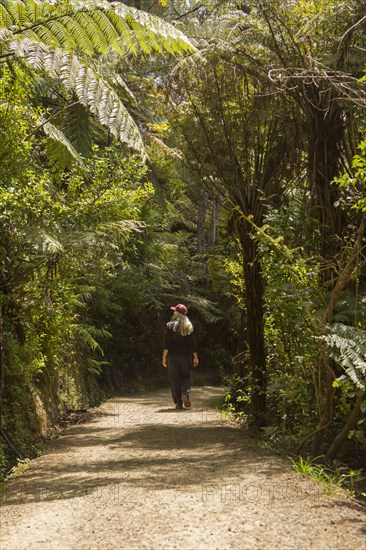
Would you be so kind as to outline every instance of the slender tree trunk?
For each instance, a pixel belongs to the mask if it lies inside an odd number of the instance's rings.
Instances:
[[[362,248],[362,244],[366,228],[366,212],[362,216],[359,227],[357,231],[356,238],[353,248],[352,255],[349,260],[340,273],[336,282],[332,290],[329,304],[320,322],[322,328],[328,323],[332,316],[334,307],[339,297],[348,284],[356,267],[357,267]]]
[[[323,282],[326,288],[331,289],[331,299],[328,307],[320,323],[322,329],[332,316],[334,305],[341,292],[349,281],[354,268],[350,263],[341,273],[336,284],[333,284],[334,268],[337,264],[342,244],[342,228],[344,224],[341,209],[336,207],[336,203],[339,198],[339,188],[331,183],[339,173],[341,145],[344,137],[344,123],[341,109],[332,96],[332,92],[325,89],[307,86],[304,102],[304,111],[307,115],[308,127],[308,162],[309,180],[312,186],[312,193],[314,204],[314,212],[320,222],[321,236],[320,254],[325,262],[325,267],[322,271]],[[327,428],[332,420],[333,401],[335,392],[333,385],[335,377],[331,367],[329,358],[324,355],[325,372],[323,372],[324,386],[323,400],[324,404],[322,413],[312,439],[312,453],[314,457],[321,453],[322,442]],[[356,247],[359,240],[357,237]]]
[[[347,438],[349,432],[354,429],[361,415],[361,408],[363,403],[366,399],[366,392],[364,391],[358,393],[354,407],[346,422],[344,426],[333,441],[326,455],[326,460],[333,460],[337,455],[341,447],[344,443]]]
[[[209,196],[207,191],[203,189],[199,202],[198,216],[197,227],[197,250],[198,254],[204,254],[206,251],[206,236],[205,225]]]
[[[2,307],[0,303],[0,429],[3,430],[3,398],[4,376],[4,364],[3,331],[3,322]]]
[[[216,241],[217,235],[217,228],[218,222],[222,208],[222,206],[218,199],[215,196],[212,200],[212,213],[210,222],[210,226],[208,236],[208,249],[212,254],[214,249]]]
[[[330,424],[332,420],[333,406],[333,401],[335,390],[333,384],[335,377],[330,365],[327,362],[326,367],[324,395],[324,404],[322,413],[317,427],[312,437],[311,453],[314,458],[321,454],[321,448],[324,435],[326,429]],[[325,361],[329,361],[327,357],[324,357]]]
[[[239,236],[242,248],[244,263],[245,298],[247,311],[247,336],[250,359],[250,368],[253,387],[251,399],[252,401],[252,406],[253,424],[257,429],[265,425],[266,401],[266,360],[264,336],[264,283],[258,258],[258,254],[256,242],[251,237],[253,230],[251,225],[247,221],[240,220],[239,231]]]
[[[332,291],[328,307],[319,323],[321,330],[329,322],[333,314],[333,310],[336,302],[342,292],[348,284],[357,265],[360,254],[361,254],[362,244],[366,228],[366,213],[363,213],[353,248],[352,255],[340,273]],[[329,358],[325,357],[324,360],[326,366],[324,400],[324,408],[317,427],[314,433],[312,441],[312,452],[313,456],[319,455],[321,451],[321,446],[325,431],[331,421],[333,402],[335,391],[333,384],[335,377],[329,363]]]
[[[315,104],[320,107],[309,110],[308,125],[309,138],[308,147],[308,161],[309,179],[312,185],[312,190],[314,205],[314,214],[319,219],[321,231],[321,245],[320,253],[324,260],[331,266],[339,252],[342,244],[342,224],[341,209],[335,206],[339,196],[339,188],[331,183],[339,173],[340,155],[340,149],[344,131],[340,109],[335,105],[329,107],[331,99],[321,90],[317,90],[313,93],[315,100]],[[330,281],[332,273],[331,268],[323,271],[325,281]]]

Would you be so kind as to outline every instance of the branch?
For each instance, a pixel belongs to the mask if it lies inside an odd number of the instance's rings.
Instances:
[[[202,6],[200,3],[199,5],[184,13],[173,19],[173,21],[177,21],[183,18],[192,13],[193,13],[201,8]]]
[[[66,110],[75,105],[80,104],[80,101],[75,101],[74,103],[68,104],[64,107],[63,108],[58,110],[54,113],[47,119],[46,119],[31,132],[28,137],[32,137],[35,134],[41,129],[48,123],[55,118],[61,113]]]
[[[366,15],[365,15],[358,21],[348,29],[347,30],[340,39],[340,43],[338,47],[337,52],[338,53],[344,39],[347,35],[351,32],[359,25],[364,21],[366,20]]]
[[[329,321],[333,312],[334,306],[340,295],[348,283],[357,264],[357,261],[362,249],[362,242],[366,227],[366,211],[362,216],[361,222],[357,232],[356,240],[353,249],[353,253],[350,259],[340,274],[334,287],[331,294],[331,298],[328,306],[323,316],[319,322],[320,327],[324,327]]]
[[[66,13],[56,16],[52,17],[48,17],[41,21],[29,26],[25,26],[22,28],[13,32],[14,35],[21,34],[22,34],[26,31],[31,30],[40,26],[44,26],[50,22],[61,20],[64,18],[73,19],[71,18],[75,17],[75,13],[71,12],[66,12]],[[89,10],[85,9],[82,9],[77,11],[78,15],[80,13],[89,13]],[[100,10],[94,10],[97,11],[102,11]]]

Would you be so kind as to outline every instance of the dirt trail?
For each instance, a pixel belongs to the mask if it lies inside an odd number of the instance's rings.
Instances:
[[[81,550],[138,549],[189,550],[322,549],[356,550],[366,549],[366,511],[345,495],[324,496],[314,481],[305,479],[292,472],[284,460],[262,452],[246,441],[238,429],[211,409],[210,404],[222,394],[219,388],[205,387],[192,390],[194,408],[189,411],[176,411],[172,409],[168,390],[109,401],[96,410],[90,422],[73,427],[49,444],[47,453],[32,462],[29,468],[9,485],[1,511],[0,550]]]

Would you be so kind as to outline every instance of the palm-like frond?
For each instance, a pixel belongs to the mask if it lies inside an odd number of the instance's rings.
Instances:
[[[118,2],[110,2],[102,0],[87,0],[82,2],[70,1],[66,4],[60,5],[48,1],[30,0],[0,0],[0,26],[9,29],[13,35],[22,35],[34,40],[38,40],[49,46],[75,50],[88,56],[94,53],[104,54],[111,50],[115,50],[119,54],[143,52],[150,53],[154,50],[159,52],[166,51],[173,54],[180,54],[194,50],[194,46],[183,33],[164,21],[148,13],[127,6]]]
[[[43,230],[38,231],[35,229],[33,229],[33,234],[39,241],[41,249],[49,256],[55,254],[63,253],[64,249],[63,244],[56,238],[47,232]]]
[[[19,41],[13,41],[9,49],[35,69],[47,72],[50,76],[58,81],[66,91],[75,93],[81,104],[87,107],[100,123],[109,129],[116,138],[126,143],[133,149],[143,154],[144,148],[141,135],[134,121],[114,90],[107,85],[94,70],[70,52],[57,48],[48,47],[41,43],[26,39]]]
[[[102,233],[108,233],[109,231],[113,231],[113,233],[117,233],[124,236],[129,234],[132,232],[140,232],[146,227],[145,223],[138,220],[118,220],[120,221],[106,222],[100,224],[97,228],[98,235]]]
[[[68,152],[72,157],[81,167],[85,168],[84,161],[70,141],[62,131],[58,128],[49,122],[46,122],[43,126],[43,130],[48,137],[57,143],[61,144]]]
[[[143,154],[144,149],[140,132],[125,106],[116,93],[90,64],[90,59],[93,55],[107,54],[114,50],[118,55],[135,54],[142,51],[149,54],[154,51],[181,54],[194,51],[194,47],[183,33],[164,21],[149,14],[117,2],[109,2],[105,0],[85,0],[81,2],[70,0],[66,3],[57,3],[40,0],[0,0],[0,39],[1,53],[6,56],[10,54],[23,58],[32,68],[48,73],[51,77],[58,80],[65,90],[74,92],[82,105],[86,106],[103,126],[107,127],[114,136],[127,144],[131,148]],[[134,98],[121,77],[118,84],[129,103],[134,103]]]
[[[31,226],[24,232],[24,250],[32,249],[34,256],[39,264],[46,262],[52,257],[56,256],[60,259],[67,256],[71,253],[74,255],[91,249],[96,246],[108,246],[113,240],[111,236],[127,237],[132,233],[140,232],[146,227],[145,223],[138,220],[119,220],[109,222],[99,223],[94,226],[84,230],[65,228],[60,225],[53,231],[49,231],[48,229]]]
[[[84,106],[79,103],[71,103],[67,109],[61,112],[57,119],[57,124],[59,124],[67,138],[72,143],[79,154],[85,159],[89,158],[92,153],[92,147],[93,143],[107,142],[108,136],[108,129],[101,128],[97,121]]]
[[[94,352],[98,351],[103,357],[104,353],[102,348],[96,339],[97,337],[104,338],[110,338],[111,334],[104,329],[99,329],[96,327],[89,325],[74,324],[72,327],[76,335],[81,338],[84,344]]]
[[[342,366],[348,376],[357,388],[366,389],[366,331],[339,323],[336,323],[329,326],[327,330],[328,333],[320,337],[328,346],[330,356],[336,360],[338,364]]]

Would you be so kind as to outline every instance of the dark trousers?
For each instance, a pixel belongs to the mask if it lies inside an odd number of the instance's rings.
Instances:
[[[190,389],[190,370],[192,363],[191,356],[171,356],[168,354],[167,358],[167,362],[169,370],[172,395],[174,403],[181,404],[181,396],[184,394],[189,395]]]

